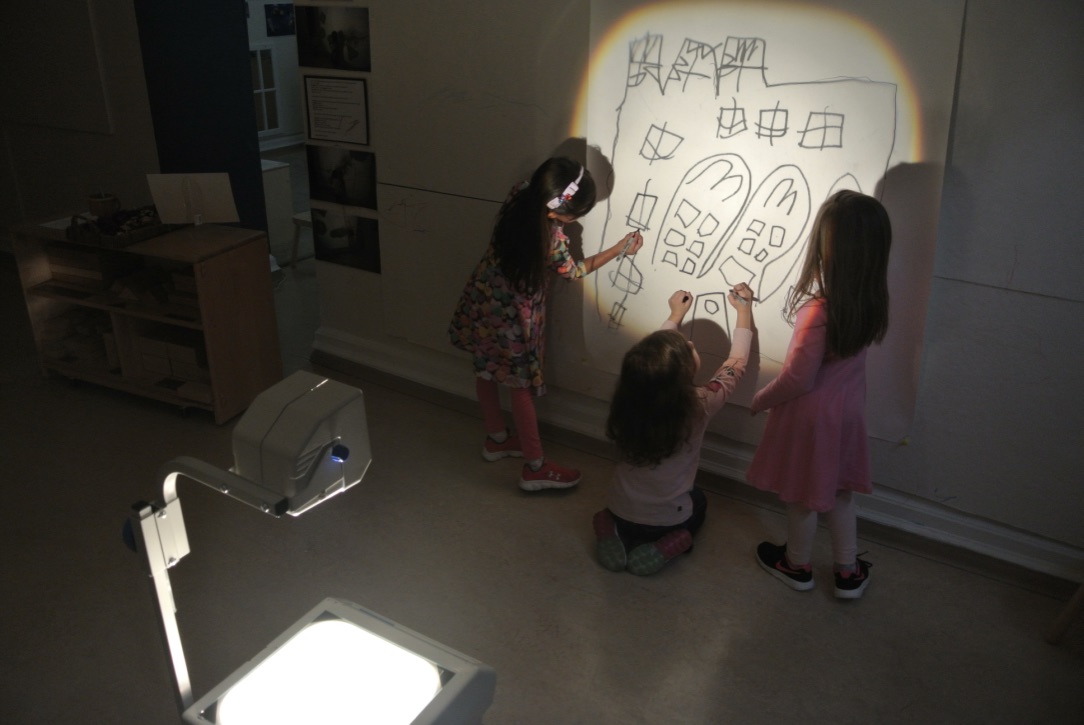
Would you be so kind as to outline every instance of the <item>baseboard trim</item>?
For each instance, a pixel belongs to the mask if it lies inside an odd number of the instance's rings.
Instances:
[[[939,504],[877,485],[873,494],[861,497],[859,518],[925,539],[956,547],[1033,571],[1076,582],[1084,581],[1084,550],[961,512]],[[335,361],[342,361],[410,382],[434,391],[470,401],[475,399],[473,378],[464,372],[470,364],[461,356],[443,353],[402,341],[378,342],[322,327],[315,333],[313,356],[336,370]],[[605,402],[550,386],[548,395],[540,399],[537,406],[540,423],[609,446],[602,433],[609,408]],[[752,447],[709,434],[702,449],[701,470],[736,482],[742,482],[752,453]]]

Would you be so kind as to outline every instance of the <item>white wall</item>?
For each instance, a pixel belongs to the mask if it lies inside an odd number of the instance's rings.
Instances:
[[[1071,0],[1037,3],[1014,0],[970,0],[967,5],[958,88],[915,421],[905,446],[874,441],[875,496],[864,497],[862,516],[1069,578],[1084,578],[1084,409],[1084,323],[1081,185],[1084,65],[1084,6]],[[507,187],[565,141],[577,85],[587,62],[589,2],[484,2],[452,11],[430,1],[374,0],[359,4],[370,8],[373,38],[372,131],[378,171],[383,275],[375,275],[322,263],[318,267],[322,298],[317,350],[469,397],[474,393],[469,363],[446,343],[444,330],[457,293],[485,246],[494,212]],[[538,408],[543,419],[600,438],[612,379],[584,367],[580,317],[583,286],[558,284],[553,290],[548,376],[552,392]],[[713,434],[705,449],[704,468],[740,478],[753,448]],[[478,109],[469,128],[456,126],[467,103]],[[740,410],[726,410],[713,428],[723,431]],[[402,129],[419,135],[415,144],[403,144]],[[428,120],[450,117],[447,127]]]
[[[874,442],[875,496],[863,497],[862,515],[1078,580],[1084,577],[1084,409],[1084,266],[1080,170],[1084,164],[1084,45],[1084,5],[1073,0],[968,0],[957,96],[916,416],[906,447]],[[469,397],[474,395],[469,362],[445,343],[444,327],[459,289],[485,246],[493,215],[508,186],[566,141],[577,85],[588,61],[588,0],[478,0],[467,9],[431,0],[370,0],[374,48],[370,92],[373,149],[376,153],[384,275],[318,262],[322,314],[317,349]],[[129,5],[85,2],[93,29],[112,130],[106,133],[0,119],[0,225],[68,214],[99,186],[110,187],[128,207],[149,201],[144,174],[158,169],[134,14]],[[553,391],[539,406],[544,419],[600,438],[612,380],[582,366],[581,284],[557,284],[552,295],[549,380]],[[704,468],[740,478],[752,448],[713,434],[704,451]],[[2,29],[49,37],[48,27],[27,28],[16,12]],[[714,429],[727,430],[745,411],[724,409]],[[52,54],[69,63],[62,45],[53,45]],[[473,123],[459,123],[468,110]]]

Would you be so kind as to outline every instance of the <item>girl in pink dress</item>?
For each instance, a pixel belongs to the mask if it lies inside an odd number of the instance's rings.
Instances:
[[[819,514],[825,514],[833,545],[835,596],[846,599],[860,598],[869,581],[869,563],[857,558],[855,503],[851,494],[872,492],[865,418],[865,361],[868,346],[883,339],[888,327],[887,265],[891,241],[891,225],[886,211],[878,200],[848,189],[834,194],[820,208],[812,231],[802,272],[789,298],[787,310],[795,328],[780,375],[754,395],[751,412],[770,411],[765,431],[746,476],[759,489],[775,492],[787,506],[787,541],[782,546],[763,541],[755,551],[760,566],[794,590],[805,591],[814,588],[811,564],[813,542]]]
[[[583,277],[623,254],[635,254],[643,244],[639,232],[631,232],[613,246],[583,260],[576,260],[569,250],[563,226],[588,213],[596,202],[596,187],[591,175],[579,162],[565,158],[550,158],[539,166],[529,181],[516,187],[500,209],[488,249],[472,274],[457,303],[449,328],[451,344],[472,354],[478,396],[487,435],[481,455],[491,462],[510,456],[526,458],[518,486],[527,491],[575,486],[580,480],[580,471],[545,460],[540,439],[533,397],[545,394],[544,365],[547,270],[569,280]],[[507,430],[499,400],[499,384],[510,388],[515,435]]]

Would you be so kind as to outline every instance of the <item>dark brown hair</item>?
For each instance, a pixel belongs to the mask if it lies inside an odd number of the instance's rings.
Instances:
[[[584,216],[595,206],[596,188],[591,174],[576,161],[561,156],[544,161],[533,174],[527,187],[514,194],[501,208],[493,232],[493,244],[501,271],[516,291],[531,294],[542,286],[551,237],[551,221],[548,217],[549,212],[576,217]],[[582,172],[578,188],[571,198],[561,200],[561,204],[554,209],[547,208],[547,203],[561,196],[571,182],[575,181]]]
[[[887,281],[887,267],[892,237],[890,221],[886,210],[877,199],[852,190],[842,190],[829,197],[819,210],[809,239],[805,262],[787,303],[787,319],[793,321],[799,307],[809,298],[823,298],[827,304],[827,343],[829,352],[841,358],[853,356],[872,343],[881,341],[887,331],[889,319],[889,297]]]
[[[630,349],[624,356],[620,374],[611,403],[605,434],[616,444],[621,459],[633,465],[644,466],[656,465],[676,452],[689,437],[699,415],[704,415],[704,409],[694,382],[695,367],[692,352],[682,334],[673,330],[661,330],[650,334]]]

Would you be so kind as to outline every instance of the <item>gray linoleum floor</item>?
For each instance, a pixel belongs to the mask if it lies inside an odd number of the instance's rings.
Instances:
[[[1084,625],[1075,624],[1058,647],[1044,642],[1044,633],[1076,586],[860,522],[861,549],[874,564],[870,589],[859,602],[833,599],[826,533],[818,538],[817,589],[796,594],[759,570],[752,557],[756,542],[781,536],[783,516],[773,502],[734,482],[703,476],[710,514],[694,550],[651,578],[611,573],[594,563],[590,517],[601,506],[612,463],[599,445],[552,430],[544,431],[548,456],[585,471],[579,490],[526,494],[516,488],[517,462],[486,463],[480,456],[481,426],[474,406],[386,377],[329,372],[364,389],[374,452],[371,470],[360,486],[299,518],[274,519],[186,480],[179,487],[192,552],[171,572],[179,620],[195,694],[203,695],[325,596],[346,598],[493,666],[499,680],[486,725],[592,723],[1084,723]],[[179,720],[142,560],[122,544],[121,528],[134,501],[160,498],[156,470],[174,456],[193,456],[228,469],[231,423],[217,427],[207,415],[39,374],[12,258],[0,254],[0,331],[6,348],[0,364],[0,443],[5,499],[0,518],[4,557],[0,631],[0,723],[157,724]],[[275,290],[287,372],[307,366],[316,317],[314,264],[310,258],[285,271]]]

